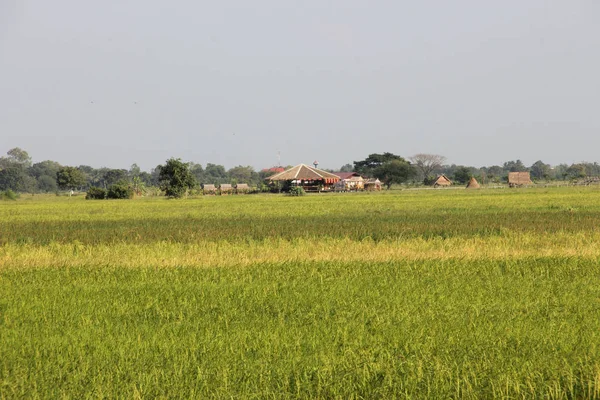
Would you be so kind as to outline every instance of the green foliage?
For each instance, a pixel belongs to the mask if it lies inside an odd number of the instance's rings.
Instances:
[[[1,194],[1,198],[4,200],[10,200],[14,201],[17,200],[18,196],[18,194],[13,191],[9,189],[2,191]]]
[[[375,170],[380,167],[385,163],[395,160],[406,162],[402,157],[388,152],[381,154],[370,154],[365,160],[359,161],[354,161],[354,171],[366,176],[374,176]]]
[[[59,169],[56,174],[58,187],[63,190],[68,189],[73,190],[80,187],[84,186],[86,183],[86,177],[84,172],[75,167],[66,166]]]
[[[181,161],[181,159],[170,158],[164,166],[158,166],[159,174],[160,186],[167,196],[175,198],[180,198],[186,195],[187,191],[197,186],[197,180],[190,170],[190,165]]]
[[[132,187],[125,181],[121,181],[110,186],[106,193],[106,199],[132,199],[134,196],[134,191]]]
[[[385,162],[373,170],[373,175],[380,180],[389,190],[392,184],[400,184],[406,182],[415,175],[415,171],[411,164],[400,157],[399,159],[395,159]]]
[[[107,196],[107,190],[100,188],[91,186],[88,190],[86,194],[86,199],[105,199]]]
[[[455,183],[464,184],[468,183],[471,177],[473,176],[470,168],[465,166],[458,166],[455,170],[453,176],[453,180]]]
[[[306,194],[304,189],[300,186],[291,186],[287,192],[288,195],[293,196],[302,196]]]

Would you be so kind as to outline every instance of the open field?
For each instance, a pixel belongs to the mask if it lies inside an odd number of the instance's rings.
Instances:
[[[493,397],[600,398],[600,190],[592,188],[551,188],[519,190],[426,190],[389,193],[313,195],[295,198],[274,195],[214,197],[182,200],[85,201],[80,197],[24,197],[16,202],[0,202],[0,398],[41,397],[138,397],[329,398],[452,397],[485,398]]]

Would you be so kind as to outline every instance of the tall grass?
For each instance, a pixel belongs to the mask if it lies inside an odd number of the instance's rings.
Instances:
[[[518,191],[404,191],[396,194],[287,197],[269,196],[210,197],[183,201],[152,200],[87,202],[74,198],[20,200],[0,204],[0,398],[47,397],[206,398],[491,398],[600,398],[600,235],[596,223],[600,215],[599,191],[586,188]]]

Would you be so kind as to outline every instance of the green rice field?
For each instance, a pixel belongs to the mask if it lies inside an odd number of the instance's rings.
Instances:
[[[559,188],[456,190],[412,190],[352,194],[210,196],[180,200],[155,199],[85,201],[83,197],[23,196],[18,201],[0,201],[0,398],[223,398],[248,399],[528,398],[573,399],[600,398],[600,189],[591,187]]]

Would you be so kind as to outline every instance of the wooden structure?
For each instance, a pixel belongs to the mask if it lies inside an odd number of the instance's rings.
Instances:
[[[466,187],[468,189],[476,189],[480,188],[480,185],[474,177],[471,177],[471,178],[468,183]]]
[[[213,195],[217,193],[217,189],[215,185],[213,184],[204,184],[203,187],[203,194],[207,195],[211,194]]]
[[[305,191],[310,192],[328,191],[332,189],[335,183],[341,179],[336,175],[304,164],[300,164],[287,170],[269,177],[268,180],[272,182],[280,182],[287,181],[292,185],[302,187]]]
[[[382,189],[382,183],[379,179],[375,178],[370,178],[372,179],[367,179],[364,183],[364,189],[367,191],[381,191]]]
[[[233,185],[229,184],[221,184],[219,189],[221,194],[230,194],[234,192],[234,190]]]
[[[244,183],[240,183],[236,185],[235,188],[236,193],[248,193],[250,190],[250,188],[248,184]]]
[[[509,172],[508,177],[508,181],[509,187],[519,187],[527,185],[532,185],[533,183],[531,180],[530,176],[530,172]]]
[[[341,178],[335,185],[334,188],[335,191],[355,191],[364,190],[364,185],[365,179],[359,174],[355,172],[335,172],[334,174]]]
[[[452,185],[452,181],[443,174],[438,176],[433,185],[435,187],[447,187]]]

